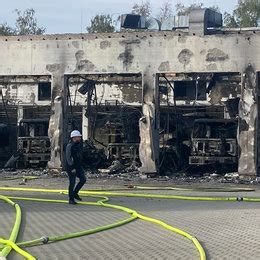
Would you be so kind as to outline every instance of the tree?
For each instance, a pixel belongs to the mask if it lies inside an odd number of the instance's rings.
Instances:
[[[225,13],[224,16],[224,23],[226,27],[256,27],[258,24],[258,20],[260,16],[260,1],[258,0],[239,0],[237,5],[232,14]]]
[[[200,2],[198,3],[194,3],[187,6],[185,6],[185,5],[181,3],[177,3],[175,6],[176,11],[177,15],[189,15],[192,10],[197,9],[204,8],[204,4]],[[220,10],[218,6],[210,6],[212,7],[207,7],[210,9],[217,12],[220,12]]]
[[[133,14],[137,14],[142,16],[146,16],[147,17],[151,15],[152,11],[152,9],[151,4],[149,0],[145,1],[147,2],[142,2],[139,4],[136,3],[132,8],[132,12]]]
[[[34,9],[27,9],[23,11],[23,12],[17,9],[15,11],[17,15],[15,26],[15,28],[13,28],[6,23],[1,24],[0,27],[0,35],[8,36],[13,35],[25,35],[34,34],[39,35],[44,33],[46,29],[42,27],[38,27]]]
[[[32,9],[27,9],[24,11],[23,12],[17,9],[15,11],[18,17],[17,16],[16,23],[16,30],[18,35],[28,35],[32,34],[39,35],[44,34],[44,33],[46,29],[43,27],[38,27],[37,22],[37,20],[35,16],[35,10],[31,8]]]
[[[163,22],[169,18],[173,16],[173,10],[172,5],[170,0],[166,0],[162,5],[160,8],[160,11],[157,17],[160,22]]]
[[[235,28],[239,27],[239,26],[234,16],[226,12],[225,12],[223,16],[224,26],[230,28]]]
[[[2,23],[4,24],[0,24],[0,35],[7,36],[15,35],[16,34],[15,30],[6,23]]]
[[[214,6],[207,7],[210,9],[216,12],[222,13],[220,12],[220,8],[218,6],[214,5]]]
[[[195,3],[188,5],[190,6],[185,6],[185,5],[181,3],[177,3],[175,7],[177,15],[187,15],[194,9],[202,8],[204,4],[202,3]]]
[[[114,22],[111,15],[95,15],[91,20],[91,24],[90,26],[86,28],[89,34],[90,33],[99,33],[114,32],[115,30]]]

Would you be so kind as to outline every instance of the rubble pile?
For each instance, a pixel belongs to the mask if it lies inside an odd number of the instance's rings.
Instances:
[[[0,169],[0,176],[2,177],[23,176],[50,176],[51,173],[50,170],[44,168],[38,169],[30,168],[32,169],[13,169],[15,170]]]

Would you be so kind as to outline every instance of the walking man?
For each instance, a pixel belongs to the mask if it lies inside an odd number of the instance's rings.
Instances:
[[[74,205],[78,203],[74,199],[81,201],[82,200],[79,196],[78,194],[80,190],[86,182],[86,179],[84,171],[81,163],[82,143],[82,137],[81,133],[77,130],[73,130],[75,131],[72,131],[70,136],[70,140],[66,147],[66,155],[67,171],[69,179],[69,186],[68,190],[69,198],[69,204],[73,204]],[[76,177],[80,178],[78,183],[75,188],[76,181]]]

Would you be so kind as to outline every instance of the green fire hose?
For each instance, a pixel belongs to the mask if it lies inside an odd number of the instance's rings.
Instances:
[[[114,223],[98,227],[88,230],[72,233],[70,233],[59,236],[44,237],[17,243],[16,240],[19,230],[21,221],[21,211],[19,205],[13,202],[12,200],[23,200],[50,203],[69,203],[64,200],[56,200],[36,198],[3,196],[0,196],[0,200],[3,200],[16,208],[16,221],[10,236],[8,240],[0,239],[0,256],[6,257],[12,249],[14,250],[25,258],[30,260],[37,259],[23,250],[19,247],[26,247],[34,245],[43,244],[88,235],[124,225],[138,219],[156,224],[170,231],[185,237],[193,243],[199,254],[201,260],[205,260],[206,256],[205,251],[196,237],[182,230],[172,226],[160,220],[143,215],[130,208],[125,207],[108,203],[109,199],[107,196],[132,197],[146,198],[169,199],[201,201],[231,201],[260,202],[260,198],[225,197],[206,197],[182,196],[172,195],[150,194],[133,193],[123,192],[95,191],[81,191],[80,195],[98,198],[98,202],[79,202],[79,204],[86,205],[99,206],[111,208],[125,212],[131,215],[130,218],[118,221]],[[59,193],[66,194],[68,190],[58,189],[21,188],[11,187],[0,187],[0,190],[7,191],[35,192],[50,193]],[[246,191],[250,191],[248,188]]]
[[[25,256],[27,253],[17,247],[15,243],[19,232],[21,221],[21,210],[19,205],[15,203],[11,200],[4,196],[1,196],[0,194],[0,200],[2,200],[14,207],[16,211],[16,216],[14,225],[12,231],[8,240],[7,240],[0,238],[0,244],[4,244],[5,246],[0,253],[0,256],[5,257],[9,254],[12,249],[12,248],[16,250],[19,253]]]

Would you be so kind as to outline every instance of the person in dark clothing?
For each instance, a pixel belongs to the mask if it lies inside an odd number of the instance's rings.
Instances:
[[[72,131],[70,136],[71,138],[70,142],[67,144],[66,149],[66,155],[67,171],[69,179],[69,186],[68,190],[69,198],[69,204],[73,204],[74,205],[78,203],[74,199],[81,201],[82,200],[79,196],[78,194],[80,190],[86,182],[86,179],[84,171],[81,164],[82,143],[81,138],[82,140],[82,136],[80,132],[76,130]],[[78,183],[75,188],[76,181],[76,177],[80,178]]]

